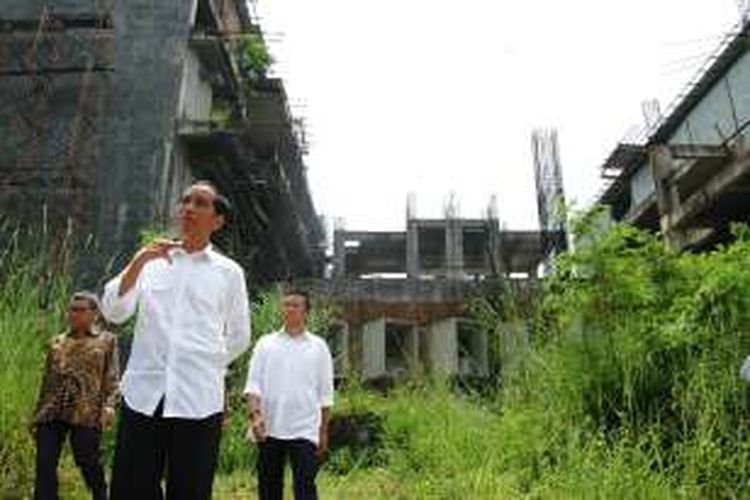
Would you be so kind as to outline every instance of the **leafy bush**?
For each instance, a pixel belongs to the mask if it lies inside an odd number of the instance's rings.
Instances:
[[[706,497],[721,497],[745,490],[748,478],[746,449],[750,443],[749,411],[746,384],[738,377],[738,370],[750,348],[750,240],[742,229],[738,242],[705,255],[679,254],[670,251],[654,236],[621,224],[602,234],[589,235],[587,243],[576,252],[559,257],[553,274],[546,280],[543,301],[536,315],[535,345],[524,361],[521,374],[508,381],[502,392],[503,415],[499,441],[506,448],[508,467],[527,471],[529,484],[542,484],[586,463],[591,454],[599,461],[635,466],[635,471],[661,474],[654,487],[658,489],[667,484]],[[604,453],[590,443],[597,443],[618,451]]]

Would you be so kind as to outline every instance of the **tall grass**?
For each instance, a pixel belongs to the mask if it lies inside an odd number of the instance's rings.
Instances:
[[[589,477],[586,471],[595,470],[601,488],[624,482],[629,488],[642,484],[664,496],[679,495],[713,498],[747,496],[750,432],[747,384],[738,377],[738,370],[750,349],[750,240],[746,229],[738,228],[739,242],[705,255],[679,254],[667,250],[655,237],[626,226],[618,226],[606,234],[592,236],[589,244],[575,253],[560,257],[554,274],[546,281],[543,302],[537,312],[534,346],[501,391],[503,413],[497,444],[506,448],[505,460],[515,471],[525,471],[529,491],[550,488],[567,490],[571,473],[578,483]]]
[[[66,256],[64,250],[58,252],[53,260],[44,246],[39,245],[20,231],[10,231],[6,229],[4,243],[0,249],[0,495],[12,497],[16,492],[25,490],[33,477],[33,444],[30,425],[41,377],[40,369],[44,361],[44,346],[61,328],[62,313],[69,286]]]

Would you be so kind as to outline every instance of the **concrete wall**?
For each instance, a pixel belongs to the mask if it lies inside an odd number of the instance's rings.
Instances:
[[[115,0],[58,0],[54,1],[46,0],[4,0],[0,12],[0,16],[4,19],[23,20],[39,18],[45,6],[51,9],[55,14],[68,16],[89,15],[112,10]]]
[[[138,242],[139,231],[162,212],[167,199],[171,198],[169,179],[179,178],[183,173],[171,171],[178,105],[191,26],[195,11],[195,0],[131,0],[118,2],[99,0],[60,0],[54,1],[10,0],[3,3],[0,20],[29,21],[12,33],[0,34],[0,65],[18,64],[12,56],[20,47],[23,53],[36,46],[38,68],[64,69],[67,73],[44,76],[3,77],[0,84],[4,103],[0,103],[0,132],[3,150],[0,160],[0,207],[14,206],[24,222],[33,221],[42,206],[49,206],[50,215],[75,219],[80,232],[97,235],[99,246],[90,267],[102,269],[116,251],[127,255]],[[110,15],[114,30],[78,28],[46,33],[34,44],[35,26],[46,4],[54,17],[88,19]],[[187,93],[192,115],[205,114],[210,107],[199,89]],[[90,62],[96,67],[94,73],[83,71]],[[19,127],[18,119],[30,122]],[[191,77],[198,71],[192,67]],[[26,72],[33,68],[19,67]]]
[[[655,192],[655,186],[650,165],[644,164],[635,172],[630,181],[631,199],[631,207],[636,206],[646,199]]]
[[[179,98],[187,55],[187,44],[195,11],[195,1],[175,0],[129,0],[116,3],[113,20],[117,37],[115,57],[115,78],[110,106],[110,113],[105,133],[107,140],[105,161],[101,165],[98,180],[101,194],[97,234],[104,254],[119,252],[120,262],[137,244],[140,230],[151,222],[160,211],[164,203],[163,196],[153,186],[164,186],[164,177],[170,175],[170,162],[173,153]]]
[[[106,68],[112,61],[114,33],[84,29],[69,29],[63,32],[45,33],[37,41],[35,23],[30,28],[9,33],[0,33],[0,68],[11,76],[0,77],[0,214],[21,219],[27,227],[38,226],[43,222],[54,230],[66,230],[69,222],[76,233],[87,235],[94,223],[97,169],[103,157],[104,142],[99,132],[106,120],[106,105],[113,77],[111,72],[104,71],[86,72],[89,62],[97,68]],[[27,72],[34,70],[67,69],[71,71],[63,74],[12,75],[15,72]],[[7,19],[4,11],[0,11],[0,20]]]
[[[210,119],[212,104],[212,90],[210,82],[202,78],[201,64],[196,53],[192,50],[188,50],[184,68],[184,72],[180,92],[179,117],[184,120],[193,121],[206,121]]]
[[[162,176],[161,183],[159,203],[160,210],[156,216],[164,220],[174,214],[178,203],[184,191],[195,179],[188,157],[187,149],[184,143],[178,139],[175,143],[168,166],[167,174]]]
[[[677,130],[669,140],[669,144],[682,144],[689,143],[713,145],[721,144],[725,138],[731,136],[741,125],[750,120],[750,53],[746,53],[733,65],[724,77],[717,81],[706,95],[687,116],[684,122]],[[745,135],[750,133],[747,129]]]

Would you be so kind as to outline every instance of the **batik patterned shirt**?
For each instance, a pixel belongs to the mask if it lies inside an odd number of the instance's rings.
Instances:
[[[47,354],[45,368],[34,421],[38,424],[55,420],[86,427],[100,428],[103,408],[108,407],[114,408],[118,395],[118,382],[119,364],[116,339],[110,332],[98,329],[93,330],[81,336],[74,336],[69,331],[55,337],[50,344]]]

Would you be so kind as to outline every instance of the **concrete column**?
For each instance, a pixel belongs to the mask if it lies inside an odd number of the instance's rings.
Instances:
[[[345,321],[337,322],[332,325],[332,334],[330,337],[330,348],[334,357],[334,374],[338,377],[343,377],[347,375],[349,370],[349,327]]]
[[[409,335],[408,341],[409,367],[410,371],[414,372],[419,363],[419,334],[418,329],[415,324],[411,329]]]
[[[490,218],[488,221],[488,237],[490,253],[488,260],[489,260],[489,267],[493,274],[502,275],[504,271],[501,255],[501,244],[499,220],[496,218]]]
[[[463,236],[463,227],[460,219],[446,218],[445,247],[445,277],[456,279],[462,277],[464,269]]]
[[[345,245],[346,237],[346,232],[337,229],[334,233],[334,245],[333,268],[333,279],[344,279],[346,276],[346,249]]]
[[[362,361],[363,375],[365,379],[370,379],[386,375],[385,358],[385,318],[378,319],[364,324],[362,330]]]
[[[419,252],[419,229],[417,221],[410,218],[407,222],[406,260],[407,277],[411,279],[418,279],[420,273]]]
[[[670,186],[669,180],[674,169],[674,162],[669,148],[665,145],[660,145],[653,148],[650,153],[650,163],[660,217],[660,224],[662,233],[666,235],[669,231],[671,227],[671,215],[675,209],[679,206],[679,193]]]
[[[429,338],[428,344],[429,348],[430,364],[432,368],[433,372],[448,375],[456,374],[458,369],[457,340],[456,318],[449,318],[434,323],[430,325],[428,334]]]

